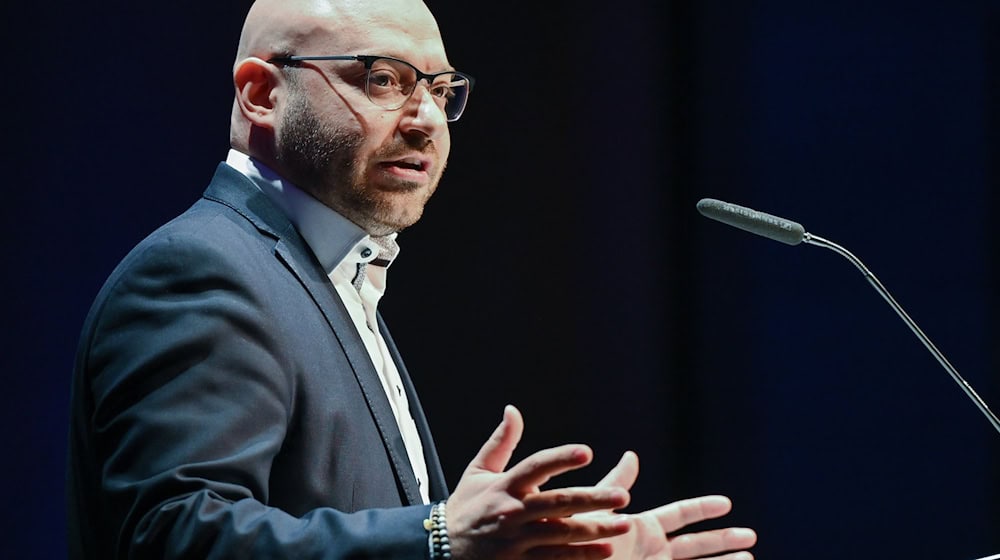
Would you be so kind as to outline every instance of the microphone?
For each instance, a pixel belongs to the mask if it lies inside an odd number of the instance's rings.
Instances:
[[[805,233],[803,226],[795,222],[740,206],[713,199],[706,198],[697,202],[697,208],[701,214],[734,227],[790,245],[797,245],[804,241]]]
[[[795,222],[751,209],[714,199],[706,198],[697,202],[697,209],[704,216],[752,233],[793,246],[802,243],[824,247],[841,255],[857,267],[876,290],[894,310],[984,415],[994,428],[1000,433],[1000,420],[989,408],[985,402],[965,380],[889,293],[885,287],[865,265],[854,255],[842,246],[805,231],[802,225]]]

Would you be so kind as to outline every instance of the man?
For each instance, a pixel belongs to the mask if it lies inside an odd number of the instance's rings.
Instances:
[[[746,549],[756,540],[752,530],[730,529],[668,539],[665,533],[729,511],[727,498],[702,497],[631,516],[612,513],[627,505],[638,459],[630,453],[595,487],[540,489],[553,476],[588,464],[592,452],[582,444],[541,450],[507,469],[524,425],[512,406],[449,496],[428,427],[408,375],[375,308],[385,286],[386,268],[396,252],[396,233],[417,221],[442,174],[451,147],[447,123],[460,117],[472,80],[450,67],[435,20],[420,0],[259,0],[247,15],[234,69],[235,98],[231,128],[232,149],[199,202],[138,245],[113,272],[86,320],[75,371],[70,452],[70,550],[78,558],[564,558],[686,558]],[[720,558],[751,558],[743,551]]]

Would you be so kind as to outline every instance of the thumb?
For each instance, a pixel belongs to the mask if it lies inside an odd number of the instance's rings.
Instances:
[[[495,473],[503,472],[507,466],[523,432],[523,419],[517,408],[512,405],[507,405],[504,410],[503,419],[469,465],[469,470],[484,470]]]
[[[639,465],[637,455],[632,451],[627,451],[615,467],[597,483],[596,487],[606,487],[613,486],[622,488],[629,491],[637,478]]]

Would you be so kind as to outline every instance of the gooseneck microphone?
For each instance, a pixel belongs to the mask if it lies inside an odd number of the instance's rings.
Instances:
[[[806,234],[802,225],[782,218],[740,206],[713,199],[706,198],[698,202],[697,207],[700,213],[705,216],[749,232],[754,233],[790,245],[797,245],[804,241]]]
[[[842,246],[805,231],[802,225],[795,222],[751,209],[718,200],[705,198],[699,201],[697,207],[700,213],[705,216],[737,228],[793,246],[803,243],[827,248],[843,256],[857,267],[876,290],[895,311],[985,416],[994,428],[1000,433],[1000,420],[989,408],[986,403],[964,379],[889,293],[885,287],[869,269],[854,255]]]

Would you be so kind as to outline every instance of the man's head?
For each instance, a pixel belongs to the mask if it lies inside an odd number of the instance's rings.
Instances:
[[[245,22],[234,69],[236,96],[232,116],[231,145],[266,163],[284,177],[376,236],[400,230],[417,221],[443,173],[451,146],[447,120],[438,98],[421,82],[398,109],[386,109],[375,104],[366,92],[367,66],[363,60],[288,61],[289,56],[380,55],[405,60],[427,75],[450,69],[437,25],[427,7],[419,0],[258,0],[252,7]]]

